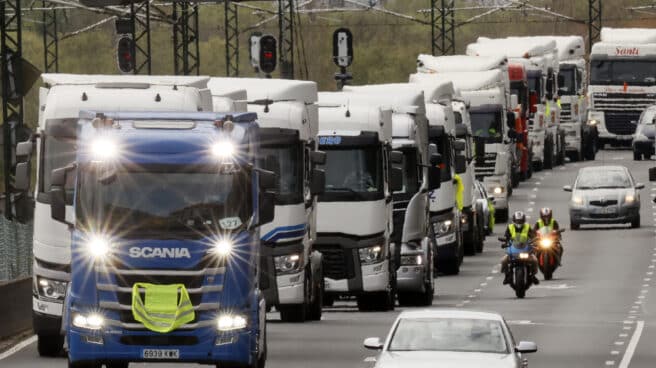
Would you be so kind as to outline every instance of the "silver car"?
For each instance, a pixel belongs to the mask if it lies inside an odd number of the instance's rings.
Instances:
[[[378,338],[368,338],[363,342],[366,348],[380,351],[375,364],[375,368],[433,368],[448,367],[471,368],[513,368],[526,367],[526,361],[522,358],[522,354],[536,352],[538,347],[533,342],[521,342],[516,346],[509,328],[500,314],[446,309],[421,310],[402,312],[394,323],[384,343]]]
[[[630,223],[633,228],[640,228],[640,199],[639,190],[644,188],[644,184],[636,183],[628,169],[623,166],[595,166],[580,169],[573,187],[568,185],[563,188],[565,191],[572,192],[569,208],[571,230],[576,230],[583,224],[615,224]]]

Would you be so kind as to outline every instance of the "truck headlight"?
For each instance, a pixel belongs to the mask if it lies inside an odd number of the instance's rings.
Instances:
[[[88,238],[87,244],[87,250],[92,257],[98,259],[105,257],[109,252],[111,248],[111,244],[110,240],[106,237],[101,235],[93,235]]]
[[[433,223],[433,229],[437,236],[440,236],[448,233],[454,229],[453,222],[451,219],[446,219],[448,220],[444,220]]]
[[[274,257],[274,263],[277,274],[284,274],[295,273],[299,271],[302,267],[302,256],[299,254],[291,254],[289,255],[278,256]]]
[[[423,263],[423,259],[422,255],[410,255],[406,256],[401,256],[401,266],[411,266],[422,265]]]
[[[65,299],[67,286],[67,282],[61,281],[52,280],[38,276],[37,281],[37,289],[39,295],[47,298],[59,300],[63,301]]]
[[[225,239],[221,239],[214,242],[214,250],[216,254],[223,257],[227,257],[228,256],[232,253],[233,249],[233,244],[231,240]]]
[[[91,330],[98,330],[102,328],[104,324],[104,319],[102,315],[96,313],[92,313],[87,315],[79,313],[75,313],[72,317],[72,324],[76,327]]]
[[[504,189],[503,186],[494,186],[492,190],[495,195],[499,195],[503,193]]]
[[[379,245],[375,245],[377,246],[373,246],[359,249],[359,256],[361,263],[366,264],[373,264],[378,263],[383,261],[385,255],[383,251],[383,247]]]
[[[245,316],[238,314],[223,314],[218,317],[217,322],[217,329],[220,331],[230,331],[242,329],[246,328],[247,324],[247,320]]]
[[[588,120],[587,124],[590,126],[594,126],[598,124],[600,122],[596,119],[592,119]]]
[[[98,138],[90,143],[89,149],[92,156],[95,161],[106,161],[114,159],[119,153],[119,148],[117,144],[112,140],[108,138]]]
[[[211,148],[212,155],[218,158],[224,159],[233,157],[235,152],[235,148],[233,143],[229,141],[219,141],[214,144]]]

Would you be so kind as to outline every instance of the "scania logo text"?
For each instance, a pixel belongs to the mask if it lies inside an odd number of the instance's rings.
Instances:
[[[132,258],[170,258],[174,259],[181,258],[191,258],[191,256],[188,248],[170,248],[148,247],[133,247],[129,249],[129,256]]]

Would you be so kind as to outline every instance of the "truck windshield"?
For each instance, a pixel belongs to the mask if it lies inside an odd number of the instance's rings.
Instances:
[[[633,85],[656,85],[656,59],[647,60],[643,59],[639,60],[592,60],[591,62],[591,72],[590,83],[600,85],[608,84],[613,85],[622,85],[626,83]]]
[[[497,143],[502,141],[502,118],[501,111],[478,111],[472,110],[470,113],[473,136],[484,138],[487,143]]]
[[[152,167],[140,166],[137,171],[118,171],[108,180],[103,180],[104,175],[90,166],[85,165],[79,170],[76,215],[80,227],[91,227],[101,223],[104,230],[119,234],[123,237],[140,237],[145,235],[149,237],[170,238],[183,234],[187,237],[203,238],[221,231],[220,220],[230,220],[232,225],[236,223],[247,224],[252,213],[251,196],[250,173],[243,171],[230,174],[218,174],[216,168],[207,167],[193,168],[169,165]]]
[[[442,162],[439,166],[441,170],[441,182],[446,182],[452,180],[451,172],[452,154],[452,148],[451,141],[448,135],[444,134],[440,136],[435,136],[429,137],[429,143],[436,144],[438,153],[442,156]]]
[[[527,81],[528,79],[528,88],[529,92],[536,92],[538,95],[538,100],[541,100],[543,96],[542,85],[542,79],[541,75],[529,75]]]
[[[326,179],[325,193],[319,197],[319,201],[338,201],[342,200],[349,201],[376,200],[383,198],[383,160],[381,147],[377,145],[362,147],[351,147],[321,146],[321,150],[326,151],[326,164],[319,167],[325,169]]]
[[[293,204],[303,202],[303,168],[302,164],[303,160],[302,154],[303,150],[300,144],[290,144],[283,146],[261,146],[260,150],[261,166],[268,170],[272,171],[278,175],[278,181],[276,201],[277,204]]]
[[[420,182],[417,153],[418,155],[416,148],[407,147],[399,149],[403,154],[403,163],[393,165],[403,170],[403,186],[401,190],[394,192],[394,196],[398,198],[411,198],[419,189],[419,180]]]
[[[528,88],[525,82],[521,81],[515,81],[510,83],[510,91],[511,95],[515,95],[518,96],[518,101],[521,106],[523,114],[523,116],[528,109]]]
[[[575,69],[571,68],[572,69],[560,69],[558,76],[558,89],[559,95],[574,95],[577,93],[576,78],[575,79],[576,74]]]

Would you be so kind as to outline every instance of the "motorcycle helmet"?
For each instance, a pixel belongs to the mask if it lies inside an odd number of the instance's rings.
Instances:
[[[548,208],[549,207],[545,207],[540,209],[540,216],[543,221],[546,225],[551,220],[552,216],[552,209]]]
[[[517,211],[513,214],[512,219],[512,221],[515,226],[517,229],[521,229],[525,223],[526,221],[526,215],[521,211]]]

